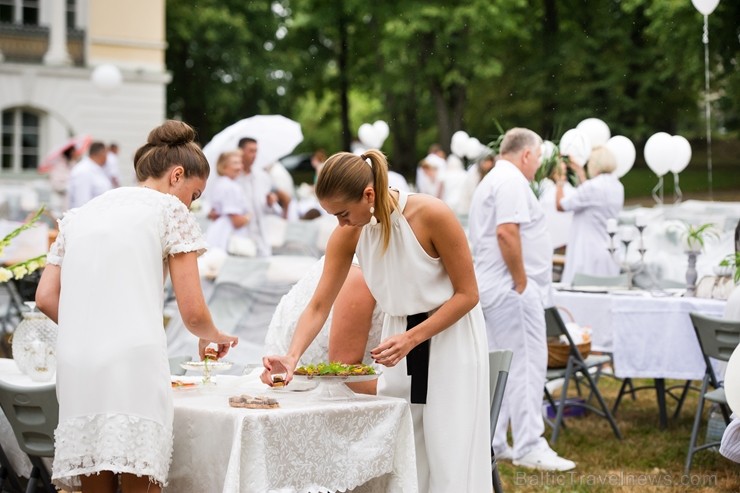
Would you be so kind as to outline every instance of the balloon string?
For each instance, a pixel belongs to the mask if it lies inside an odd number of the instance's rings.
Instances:
[[[708,49],[709,36],[708,15],[704,15],[704,23],[703,36],[702,40],[704,44],[705,81],[705,110],[706,128],[707,150],[708,191],[709,193],[709,201],[713,200],[712,158],[711,147],[711,127],[710,92],[709,54]]]
[[[658,205],[663,205],[663,177],[659,175],[659,180],[657,185],[653,188],[652,192],[652,196]]]
[[[682,192],[679,186],[679,174],[674,172],[673,174],[674,176],[674,195],[676,198],[674,202],[676,204],[680,204],[682,201]]]

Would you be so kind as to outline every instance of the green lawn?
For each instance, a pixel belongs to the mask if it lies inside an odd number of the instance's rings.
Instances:
[[[659,430],[655,390],[638,391],[635,402],[628,397],[623,399],[616,418],[624,438],[620,441],[615,438],[606,420],[595,415],[566,419],[567,429],[562,431],[554,448],[559,454],[577,462],[577,470],[565,473],[544,473],[516,467],[507,461],[499,464],[505,492],[597,492],[622,493],[663,492],[667,493],[692,492],[740,492],[740,465],[724,458],[718,453],[711,450],[698,452],[694,457],[691,473],[687,478],[682,474],[697,401],[696,392],[691,392],[678,419],[669,421],[667,430]],[[609,377],[602,377],[599,384],[608,405],[613,405],[621,383]],[[669,415],[674,411],[674,401],[668,398]],[[699,435],[703,439],[706,429],[706,419]],[[646,385],[651,382],[636,380],[635,385]],[[677,381],[667,381],[667,385],[684,383]],[[705,412],[705,419],[708,414],[708,405]]]

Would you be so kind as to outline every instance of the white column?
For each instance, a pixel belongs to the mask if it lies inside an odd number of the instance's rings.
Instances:
[[[44,57],[44,63],[47,65],[71,65],[71,58],[67,50],[66,35],[67,30],[66,21],[66,2],[60,0],[47,3],[51,9],[50,23],[49,48]]]

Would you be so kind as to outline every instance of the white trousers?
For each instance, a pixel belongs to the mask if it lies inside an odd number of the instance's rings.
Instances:
[[[489,350],[509,349],[514,352],[501,409],[492,444],[495,453],[500,453],[507,447],[507,428],[511,426],[513,442],[513,457],[517,459],[536,449],[550,448],[543,436],[544,430],[544,422],[542,414],[543,391],[546,378],[547,356],[546,332],[543,303],[534,284],[531,280],[523,293],[519,294],[513,289],[493,305],[484,307],[484,315],[488,334]]]

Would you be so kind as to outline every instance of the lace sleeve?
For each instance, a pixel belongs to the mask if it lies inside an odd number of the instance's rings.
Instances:
[[[195,251],[199,255],[203,254],[206,250],[206,244],[196,219],[188,210],[184,204],[175,197],[170,195],[166,195],[167,205],[164,212],[163,245],[163,258],[180,253],[191,252]]]
[[[76,209],[68,210],[63,217],[57,221],[59,232],[56,239],[50,248],[46,258],[46,263],[61,266],[65,252],[65,232],[68,226],[69,222],[75,215]]]

